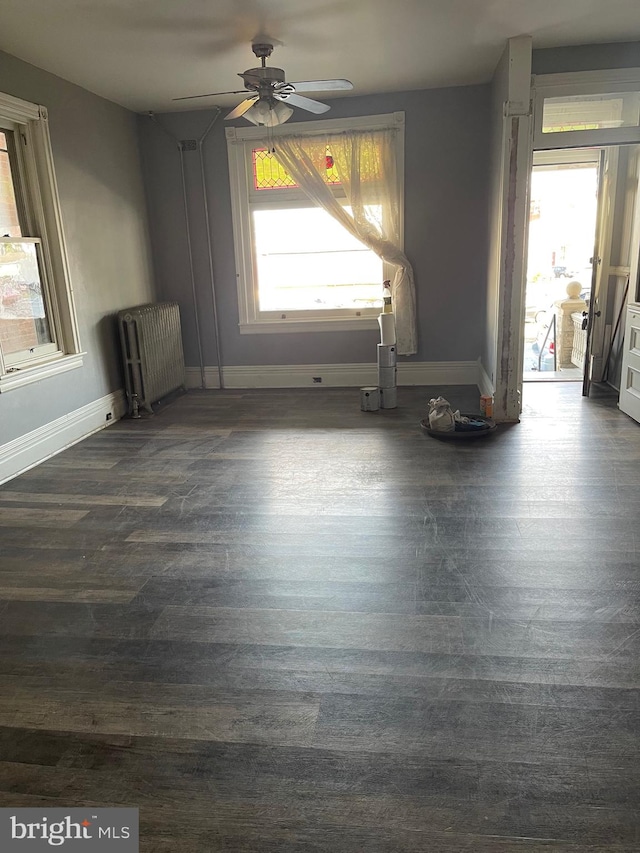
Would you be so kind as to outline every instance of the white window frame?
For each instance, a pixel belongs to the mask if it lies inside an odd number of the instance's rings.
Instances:
[[[63,230],[62,219],[54,169],[46,108],[0,92],[0,124],[14,131],[19,175],[14,176],[14,182],[18,181],[17,194],[21,193],[29,232],[24,239],[32,238],[40,247],[41,273],[48,309],[47,317],[55,346],[45,346],[32,357],[4,359],[0,348],[0,393],[82,366],[83,360]]]
[[[400,234],[404,236],[404,112],[352,118],[290,123],[269,129],[258,127],[243,128],[231,127],[226,129],[228,153],[239,313],[239,329],[241,334],[256,334],[290,332],[345,331],[377,329],[379,308],[329,310],[320,312],[316,310],[288,312],[288,317],[279,312],[259,312],[256,265],[252,236],[251,211],[261,205],[271,208],[280,207],[291,208],[297,205],[307,207],[313,204],[310,200],[301,201],[301,191],[273,190],[279,194],[270,201],[262,194],[270,191],[252,192],[251,150],[258,144],[288,134],[323,135],[349,130],[376,130],[392,128],[396,129],[396,166]],[[383,278],[392,278],[392,270],[384,263]]]
[[[546,133],[542,132],[544,102],[546,98],[632,92],[640,92],[640,68],[592,71],[537,75],[532,76],[532,91],[534,107],[533,149],[538,150],[549,150],[574,147],[606,147],[619,144],[640,143],[640,127],[626,127]]]

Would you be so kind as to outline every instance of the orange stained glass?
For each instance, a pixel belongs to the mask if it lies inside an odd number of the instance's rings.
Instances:
[[[327,183],[332,184],[340,184],[341,182],[337,171],[333,161],[333,158],[330,153],[329,147],[327,147],[326,152],[326,179]]]

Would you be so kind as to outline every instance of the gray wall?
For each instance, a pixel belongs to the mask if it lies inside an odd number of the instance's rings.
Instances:
[[[477,360],[484,338],[486,282],[489,106],[489,86],[476,86],[331,100],[331,118],[406,111],[405,250],[415,269],[419,324],[419,351],[412,361]],[[236,283],[226,141],[221,117],[203,144],[213,239],[214,275],[220,321],[223,364],[233,365],[328,363],[358,363],[375,361],[376,331],[249,335],[239,335]],[[181,303],[187,364],[198,366],[192,291],[188,262],[179,150],[167,132],[178,139],[200,139],[214,113],[209,110],[140,117],[139,130],[150,219],[155,272],[162,298],[175,299]],[[194,260],[197,304],[200,313],[205,365],[216,365],[216,356],[198,151],[183,153]],[[296,121],[308,116],[296,110]],[[249,126],[240,119],[237,126]]]
[[[532,57],[532,74],[562,73],[634,67],[640,67],[640,42],[622,43],[596,44],[534,50]]]
[[[83,367],[0,395],[0,444],[7,442],[124,386],[112,315],[118,309],[152,300],[153,294],[147,224],[134,114],[61,79],[6,54],[0,52],[0,91],[48,107],[51,140],[82,345],[86,353]]]

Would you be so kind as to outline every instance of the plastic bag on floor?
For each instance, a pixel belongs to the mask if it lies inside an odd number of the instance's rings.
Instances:
[[[460,411],[456,410],[454,413],[455,426],[455,430],[461,432],[471,432],[484,430],[488,429],[487,424],[484,420],[480,420],[461,415]]]
[[[428,415],[429,427],[432,431],[441,432],[453,432],[455,429],[455,416],[448,401],[442,397],[432,398],[429,402],[429,411]]]

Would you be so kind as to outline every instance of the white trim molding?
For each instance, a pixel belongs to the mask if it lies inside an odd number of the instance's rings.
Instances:
[[[5,444],[0,446],[0,484],[9,480],[30,469],[119,419],[124,415],[126,408],[124,390],[119,390],[92,402]],[[111,413],[111,421],[106,419]]]
[[[495,390],[493,383],[480,358],[478,360],[478,379],[477,383],[481,394],[485,395],[494,396]]]
[[[4,375],[0,375],[0,393],[30,384],[83,366],[83,352],[75,355],[63,356],[36,366],[26,366],[25,368],[17,369]]]
[[[329,387],[359,387],[377,384],[377,363],[353,363],[346,364],[263,365],[227,366],[222,369],[224,388],[229,389]],[[480,388],[481,368],[479,360],[458,362],[398,362],[398,386],[475,385]],[[200,367],[186,367],[186,386],[191,389],[202,389]],[[219,389],[219,375],[217,366],[205,366],[205,388],[210,389]],[[313,381],[320,377],[321,382]]]
[[[262,320],[258,322],[239,323],[240,334],[244,335],[251,334],[269,334],[294,333],[370,331],[379,329],[378,320],[379,308],[377,308],[375,317],[357,316],[354,310],[354,317],[348,318],[293,320]]]
[[[42,108],[38,105],[15,97],[4,93],[0,93],[0,112],[6,117],[14,121],[37,120],[41,117],[41,111],[45,108]]]
[[[405,125],[405,114],[402,110],[391,113],[369,115],[337,119],[333,118],[299,122],[287,122],[286,127],[282,125],[269,129],[269,138],[276,138],[282,136],[300,134],[312,134],[337,133],[348,130],[367,129],[367,130],[382,129],[392,126]],[[234,143],[249,140],[264,140],[267,132],[263,126],[253,127],[244,126],[240,127],[231,126],[225,128],[225,134],[227,141]]]

